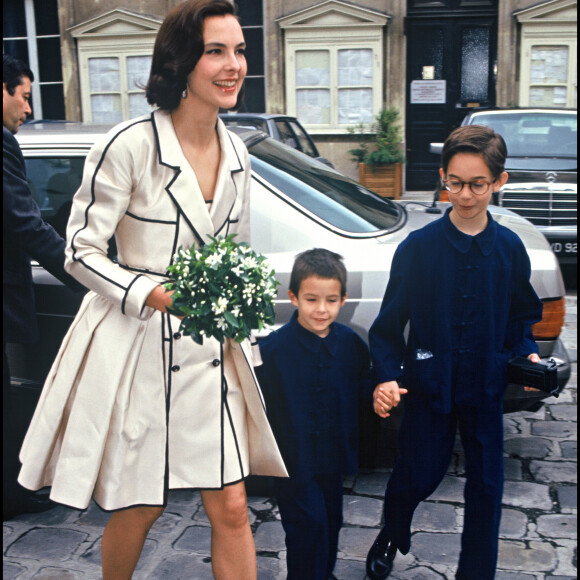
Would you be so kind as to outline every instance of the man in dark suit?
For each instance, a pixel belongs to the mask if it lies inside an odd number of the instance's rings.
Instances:
[[[17,419],[18,414],[12,402],[9,367],[6,352],[6,343],[32,344],[38,340],[39,332],[36,320],[31,265],[29,260],[34,259],[52,274],[75,290],[83,288],[64,271],[64,258],[65,242],[50,225],[43,220],[38,206],[34,200],[26,179],[24,159],[18,143],[14,136],[31,111],[30,102],[33,74],[24,63],[6,54],[3,57],[3,466],[4,474],[3,497],[3,521],[20,513],[43,510],[53,506],[48,501],[23,489],[16,481],[19,468],[18,454],[26,426],[19,425]]]

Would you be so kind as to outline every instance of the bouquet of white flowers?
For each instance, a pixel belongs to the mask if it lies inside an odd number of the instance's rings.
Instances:
[[[203,344],[203,336],[213,337],[223,343],[227,337],[239,342],[250,337],[251,329],[262,329],[264,325],[273,323],[275,319],[273,304],[279,282],[274,278],[274,271],[263,255],[257,254],[245,242],[239,243],[232,241],[236,234],[215,237],[200,250],[193,246],[188,250],[179,249],[175,255],[173,263],[166,269],[171,279],[164,287],[173,291],[170,313],[182,317],[180,331],[191,336],[196,343]]]

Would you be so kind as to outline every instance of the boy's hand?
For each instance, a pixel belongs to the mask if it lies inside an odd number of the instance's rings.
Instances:
[[[527,356],[527,358],[534,363],[537,363],[541,362],[541,359],[537,353],[533,353]],[[527,391],[538,391],[540,390],[532,387],[524,386],[524,390]]]
[[[375,413],[379,415],[381,418],[385,418],[389,416],[389,411],[398,405],[401,399],[401,395],[408,393],[407,389],[399,388],[397,381],[389,381],[378,385],[375,389],[373,395],[373,406]]]

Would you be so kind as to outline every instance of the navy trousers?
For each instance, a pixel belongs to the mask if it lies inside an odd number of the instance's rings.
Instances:
[[[501,409],[484,410],[473,407],[456,406],[450,414],[437,414],[426,408],[406,408],[399,435],[399,456],[387,486],[384,508],[386,534],[404,555],[409,551],[411,540],[411,525],[413,514],[418,504],[434,492],[445,475],[451,459],[458,425],[465,454],[466,472],[464,524],[461,542],[461,551],[457,575],[470,580],[490,580],[494,578],[496,569],[503,488],[503,417]]]
[[[287,557],[287,580],[326,580],[331,577],[337,557],[339,535],[343,520],[342,503],[343,499],[342,478],[341,474],[318,475],[307,481],[298,481],[292,478],[275,480],[275,493],[286,537]]]

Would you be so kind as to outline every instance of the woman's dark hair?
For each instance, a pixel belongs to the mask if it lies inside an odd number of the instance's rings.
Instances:
[[[485,162],[494,178],[498,178],[504,170],[505,163],[507,155],[507,148],[504,140],[502,136],[486,126],[473,124],[462,126],[456,129],[449,135],[444,144],[442,152],[442,167],[445,174],[447,174],[447,170],[450,162],[453,156],[459,153],[472,153],[479,154]]]
[[[158,32],[155,43],[150,74],[146,87],[146,97],[149,105],[157,105],[161,110],[172,111],[178,107],[183,92],[186,88],[187,77],[194,69],[202,55],[204,50],[203,33],[204,19],[210,16],[230,15],[237,16],[236,9],[232,0],[187,0],[172,10],[164,20]]]
[[[334,279],[340,282],[341,288],[341,299],[346,295],[347,273],[344,265],[342,256],[326,249],[320,248],[315,248],[301,253],[296,257],[291,274],[290,280],[289,289],[295,296],[298,296],[301,284],[303,280],[311,276],[328,279]]]
[[[3,82],[9,95],[14,95],[16,87],[22,84],[22,77],[28,77],[32,83],[34,80],[34,76],[32,72],[26,64],[8,54],[3,54]]]

